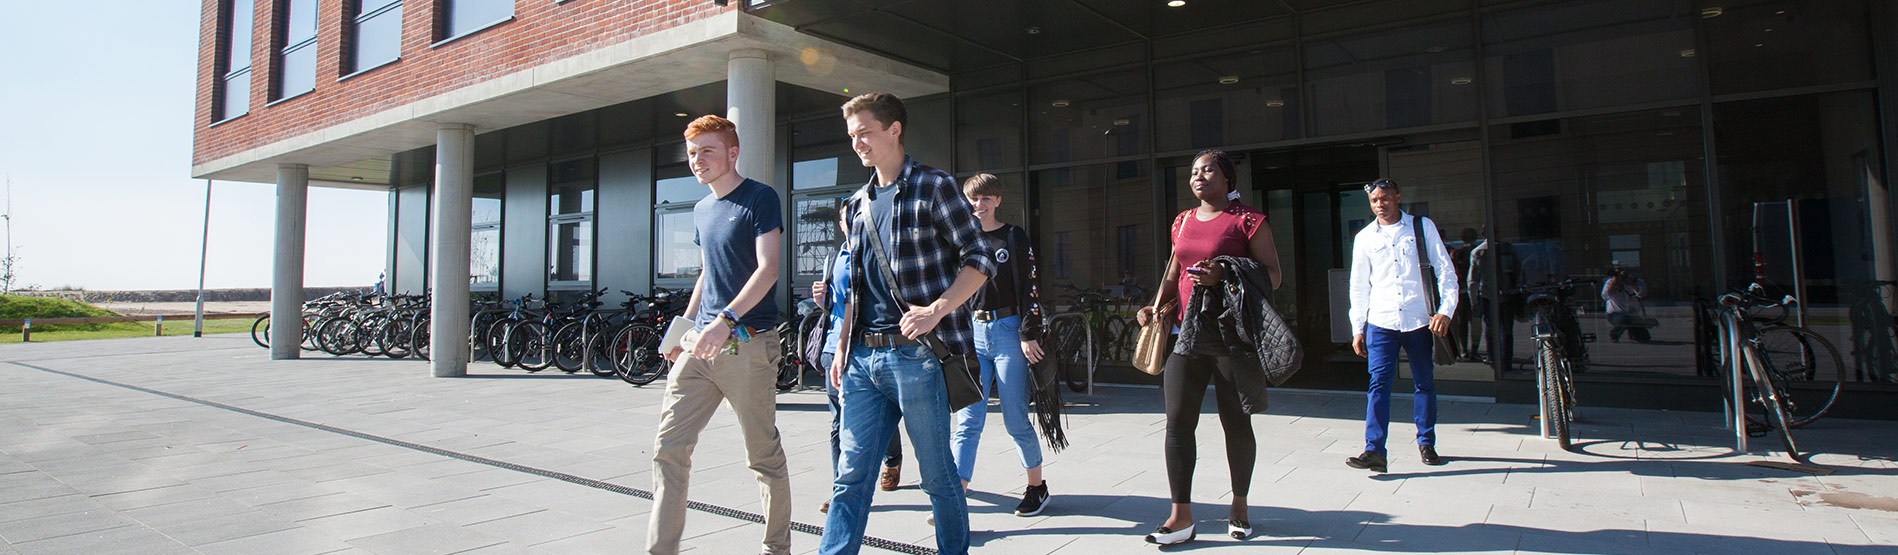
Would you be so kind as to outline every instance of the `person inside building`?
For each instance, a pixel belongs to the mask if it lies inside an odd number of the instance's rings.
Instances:
[[[874,176],[843,207],[851,226],[847,242],[854,257],[852,276],[860,276],[850,289],[842,346],[829,374],[841,397],[841,456],[819,552],[826,555],[858,553],[865,533],[874,470],[899,420],[908,431],[923,489],[930,498],[939,554],[956,555],[969,551],[969,527],[966,500],[949,450],[950,410],[941,359],[921,338],[930,335],[947,350],[945,356],[966,357],[975,353],[972,321],[966,303],[996,271],[991,249],[970,206],[949,173],[911,160],[902,142],[908,118],[902,101],[889,93],[871,93],[853,98],[842,107],[852,148],[865,166],[875,168]]]
[[[835,360],[847,307],[846,298],[851,282],[851,254],[845,245],[840,245],[828,270],[828,279],[812,283],[812,298],[829,313],[823,324],[826,330],[820,355],[817,359],[819,369],[829,369]],[[893,433],[883,460],[882,477],[879,481],[880,490],[893,491],[898,487],[902,454],[900,431]],[[841,412],[841,404],[837,389],[826,379],[826,395],[831,416],[830,431],[830,448],[831,474],[834,481],[840,454],[840,434],[839,419]],[[839,223],[845,238],[849,231],[849,223],[839,211]],[[820,506],[820,512],[828,512],[830,502],[827,498]]]
[[[1647,318],[1643,303],[1648,293],[1646,281],[1636,276],[1616,260],[1602,288],[1601,295],[1605,302],[1607,319],[1612,326],[1609,335],[1612,342],[1619,342],[1624,333],[1637,342],[1646,343],[1651,341],[1650,328],[1653,322]]]
[[[656,431],[653,460],[654,502],[647,533],[647,553],[669,555],[679,552],[686,516],[692,455],[700,435],[722,401],[729,402],[741,428],[748,463],[760,484],[760,503],[765,511],[763,552],[775,555],[789,554],[791,506],[787,463],[775,422],[777,369],[771,359],[779,348],[776,292],[782,231],[780,201],[774,188],[736,173],[740,145],[735,123],[709,114],[690,122],[684,133],[691,172],[711,192],[694,206],[695,243],[701,247],[702,269],[685,311],[696,323],[680,347],[665,354],[673,362]]]
[[[1212,386],[1225,438],[1232,493],[1227,533],[1239,540],[1251,535],[1247,501],[1257,448],[1249,414],[1264,410],[1264,379],[1240,374],[1263,374],[1259,359],[1240,346],[1224,346],[1219,332],[1193,333],[1197,329],[1218,330],[1224,295],[1209,293],[1220,289],[1226,268],[1215,260],[1239,259],[1266,277],[1274,289],[1281,281],[1278,257],[1264,213],[1239,201],[1233,161],[1224,151],[1207,150],[1195,157],[1189,183],[1199,204],[1178,214],[1172,225],[1172,254],[1153,305],[1141,308],[1136,317],[1142,326],[1156,318],[1174,322],[1179,339],[1163,365],[1162,376],[1166,415],[1164,452],[1172,506],[1168,519],[1144,539],[1159,546],[1191,542],[1197,535],[1191,504],[1192,480],[1197,460],[1196,435],[1203,399],[1209,382]],[[1192,302],[1196,296],[1203,301],[1197,307]]]
[[[1040,515],[1049,501],[1049,490],[1042,477],[1042,454],[1029,414],[1032,373],[1029,365],[1040,362],[1044,354],[1040,346],[1042,311],[1038,296],[1032,241],[1024,229],[1001,221],[996,213],[1003,200],[1002,180],[995,175],[983,173],[970,177],[962,187],[990,244],[994,246],[995,276],[985,283],[974,299],[974,345],[981,368],[980,385],[986,398],[991,392],[1000,398],[1004,426],[1015,445],[1027,482],[1024,493],[1014,512],[1019,517]],[[972,480],[977,451],[989,409],[985,401],[958,410],[950,443],[957,470],[965,489]]]
[[[1433,466],[1443,464],[1435,449],[1436,400],[1433,359],[1434,341],[1429,334],[1448,335],[1461,290],[1452,270],[1452,261],[1432,220],[1406,213],[1398,207],[1403,200],[1397,185],[1385,178],[1364,186],[1376,220],[1356,234],[1350,270],[1350,317],[1354,353],[1367,358],[1370,381],[1367,393],[1365,448],[1361,454],[1346,459],[1347,466],[1386,473],[1388,466],[1386,443],[1389,425],[1390,388],[1395,380],[1399,349],[1407,353],[1414,383],[1413,407],[1416,438],[1422,464]],[[1420,260],[1428,255],[1437,283],[1425,283]],[[1436,287],[1439,302],[1430,307],[1426,287]],[[1414,218],[1422,218],[1420,227]]]

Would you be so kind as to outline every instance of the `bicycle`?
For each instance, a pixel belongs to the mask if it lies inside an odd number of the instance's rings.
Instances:
[[[1581,334],[1574,310],[1570,305],[1577,285],[1589,283],[1593,280],[1571,278],[1560,282],[1523,287],[1502,292],[1509,295],[1525,296],[1525,305],[1533,315],[1532,334],[1537,346],[1536,366],[1539,407],[1544,437],[1555,437],[1560,448],[1566,451],[1572,448],[1571,423],[1577,420],[1577,400],[1574,373],[1586,364],[1585,337]]]
[[[663,338],[665,328],[673,317],[682,314],[686,300],[681,292],[657,288],[651,296],[629,295],[628,307],[639,307],[628,320],[627,324],[614,333],[605,347],[596,347],[606,354],[615,374],[623,381],[636,386],[648,384],[665,374],[669,365],[658,347]]]
[[[1790,294],[1776,300],[1764,294],[1764,288],[1757,282],[1721,296],[1717,299],[1721,337],[1720,359],[1725,370],[1736,373],[1723,380],[1730,406],[1735,398],[1733,388],[1741,387],[1738,398],[1750,406],[1758,406],[1758,416],[1745,406],[1732,406],[1738,426],[1750,437],[1763,436],[1767,428],[1776,430],[1790,457],[1797,461],[1802,460],[1791,430],[1809,424],[1822,416],[1834,403],[1845,376],[1845,366],[1836,349],[1823,337],[1808,329],[1782,323],[1800,301]],[[1779,310],[1779,315],[1768,317],[1757,313],[1762,310]]]
[[[1898,316],[1894,316],[1886,303],[1891,299],[1893,290],[1898,287],[1898,281],[1872,280],[1862,283],[1866,290],[1862,300],[1853,304],[1849,312],[1851,328],[1852,353],[1855,365],[1855,376],[1858,381],[1880,383],[1898,383]]]
[[[1103,292],[1082,289],[1070,284],[1059,284],[1059,288],[1070,293],[1064,297],[1072,300],[1072,311],[1051,317],[1049,325],[1052,353],[1062,365],[1062,377],[1070,389],[1076,392],[1085,392],[1091,383],[1093,374],[1100,360],[1126,361],[1131,359],[1134,338],[1137,328],[1119,308],[1127,300],[1112,297]]]

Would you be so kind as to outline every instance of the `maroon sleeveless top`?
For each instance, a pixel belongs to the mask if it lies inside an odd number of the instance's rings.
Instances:
[[[1180,270],[1175,284],[1181,309],[1176,311],[1183,322],[1185,304],[1189,300],[1194,283],[1184,269],[1199,262],[1222,256],[1250,257],[1249,240],[1266,221],[1265,215],[1255,208],[1233,201],[1225,210],[1209,221],[1201,221],[1195,214],[1197,208],[1190,208],[1177,215],[1172,225],[1173,253]]]

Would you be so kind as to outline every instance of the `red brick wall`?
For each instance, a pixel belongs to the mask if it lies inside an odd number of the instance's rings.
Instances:
[[[404,0],[400,60],[338,83],[343,65],[341,39],[346,0],[319,0],[317,80],[313,91],[266,108],[273,64],[275,0],[235,0],[256,2],[249,113],[211,127],[219,0],[201,0],[202,6],[193,160],[195,165],[449,91],[478,82],[735,9],[740,1],[721,8],[709,0],[569,0],[561,4],[550,0],[515,0],[514,20],[433,48],[439,0]]]

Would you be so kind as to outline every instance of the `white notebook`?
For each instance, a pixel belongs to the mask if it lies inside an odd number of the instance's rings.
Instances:
[[[684,339],[687,332],[692,330],[697,324],[693,321],[680,316],[675,316],[669,324],[658,350],[660,354],[670,353],[675,348],[692,349],[696,346],[684,344]]]

